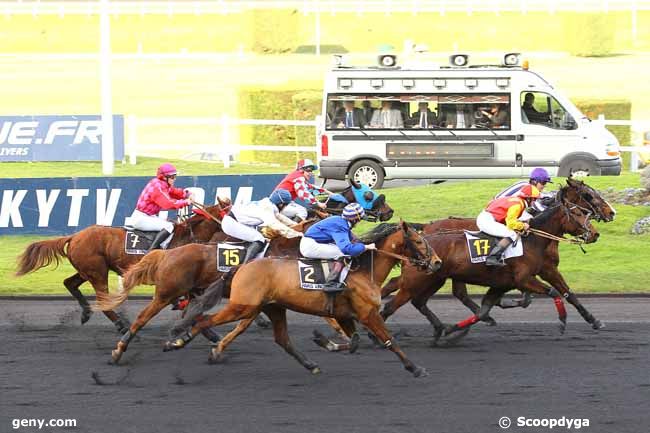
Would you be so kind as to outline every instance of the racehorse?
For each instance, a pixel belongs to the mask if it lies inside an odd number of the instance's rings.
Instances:
[[[365,219],[372,222],[378,221],[383,222],[390,220],[394,213],[393,209],[386,203],[384,194],[377,194],[372,190],[368,189],[367,193],[363,196],[359,196],[355,194],[355,190],[360,190],[364,187],[350,178],[350,185],[343,190],[339,194],[344,201],[339,199],[336,194],[330,196],[326,202],[327,208],[323,211],[329,214],[340,215],[343,208],[346,204],[356,202],[360,204],[364,207],[366,214]],[[318,213],[317,209],[314,213]]]
[[[417,232],[403,222],[396,224],[384,224],[374,228],[364,240],[376,242],[377,258],[373,260],[373,253],[368,251],[361,255],[356,269],[349,273],[346,283],[347,289],[335,298],[332,314],[328,308],[327,294],[321,291],[301,289],[296,259],[266,258],[253,261],[229,272],[226,277],[217,281],[220,290],[224,293],[230,278],[230,302],[219,312],[202,320],[194,326],[187,335],[167,343],[166,350],[181,349],[203,329],[239,320],[243,321],[211,350],[211,360],[218,360],[225,347],[247,328],[253,318],[263,310],[273,322],[275,341],[303,366],[315,374],[320,372],[318,365],[307,358],[292,345],[287,332],[286,309],[314,315],[334,317],[350,336],[355,333],[355,320],[359,321],[378,337],[385,347],[394,352],[402,362],[407,371],[418,377],[426,374],[426,370],[412,363],[392,339],[378,312],[381,303],[380,288],[374,281],[383,281],[398,260],[408,260],[422,270],[435,271],[441,264],[435,253]]]
[[[600,329],[604,326],[602,322],[594,317],[581,303],[577,297],[571,290],[558,269],[559,261],[558,242],[552,241],[548,245],[543,258],[544,262],[539,276],[558,290],[567,301],[573,305],[587,323],[591,324],[593,329]],[[614,219],[616,212],[606,200],[595,190],[581,181],[568,178],[564,194],[567,202],[579,207],[586,213],[590,213],[598,221],[610,222]],[[440,232],[448,232],[458,230],[478,230],[475,218],[451,218],[431,222],[420,227],[425,234],[434,234]],[[466,285],[462,282],[454,280],[452,284],[452,294],[474,313],[478,313],[480,307],[469,297]],[[513,301],[500,299],[497,305],[503,308],[510,308],[518,306],[527,306],[530,301],[529,292],[525,292],[525,299]],[[400,277],[393,277],[382,289],[382,297],[384,298],[398,289]],[[556,304],[559,309],[562,332],[566,324],[566,312],[562,306]],[[492,325],[497,324],[488,314],[483,320]],[[595,241],[598,237],[594,237],[591,241]]]
[[[537,232],[522,238],[524,252],[524,256],[507,259],[505,268],[486,267],[483,263],[471,263],[468,254],[465,235],[462,231],[448,233],[444,232],[425,235],[425,239],[439,254],[443,263],[442,268],[433,275],[426,275],[406,265],[402,270],[402,276],[399,282],[399,291],[394,298],[385,304],[381,314],[385,320],[407,301],[411,300],[413,305],[434,325],[434,343],[446,330],[448,334],[462,329],[462,332],[454,337],[462,337],[467,331],[469,326],[486,317],[491,309],[506,291],[518,288],[554,297],[556,304],[562,300],[557,290],[540,282],[534,277],[541,273],[545,264],[544,256],[551,240]],[[491,287],[484,297],[479,312],[457,326],[446,329],[442,323],[426,305],[427,300],[441,288],[447,278],[460,282]],[[548,208],[529,221],[531,228],[559,237],[566,233],[576,236],[582,236],[590,240],[599,235],[589,221],[590,215],[566,200],[566,191],[568,187],[563,187],[558,193]]]
[[[82,308],[81,323],[87,323],[92,313],[89,303],[79,289],[80,285],[88,280],[97,294],[108,293],[108,274],[110,270],[121,276],[130,267],[141,259],[144,255],[126,254],[125,249],[126,230],[124,228],[93,225],[69,236],[48,240],[35,242],[29,245],[18,259],[18,268],[16,275],[21,276],[54,263],[58,265],[62,257],[67,258],[77,272],[63,281],[64,285]],[[220,230],[220,225],[209,216],[216,218],[223,206],[221,203],[204,209],[209,215],[195,215],[183,222],[175,224],[173,237],[168,248],[173,248],[193,242],[208,242],[216,232]],[[129,321],[125,315],[110,310],[103,313],[111,320],[123,335],[128,329]]]

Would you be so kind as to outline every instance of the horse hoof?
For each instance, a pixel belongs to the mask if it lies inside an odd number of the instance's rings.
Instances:
[[[470,328],[468,327],[463,329],[449,333],[445,333],[445,335],[438,341],[438,345],[442,347],[446,347],[454,345],[457,343],[469,333]]]
[[[566,330],[566,325],[565,323],[561,323],[559,326],[559,331],[561,335],[564,335]]]
[[[605,328],[605,324],[599,320],[597,318],[592,324],[592,329],[597,330],[599,330]]]
[[[497,326],[497,324],[496,320],[489,316],[487,318],[483,319],[483,322],[486,323],[487,326]]]
[[[81,317],[81,323],[82,325],[86,323],[90,318],[92,316],[93,312],[92,310],[88,310],[84,309],[82,312]]]
[[[167,352],[181,349],[184,347],[184,343],[182,339],[178,339],[174,341],[166,341],[163,347],[163,352]]]
[[[358,349],[360,342],[360,338],[359,334],[355,332],[352,336],[350,342],[349,353],[355,353]]]
[[[271,327],[271,322],[262,316],[257,316],[255,320],[256,325],[261,328],[263,329],[267,329]]]
[[[428,376],[428,373],[426,369],[418,366],[418,367],[415,368],[412,373],[414,377],[424,377]]]
[[[210,352],[208,359],[208,363],[211,364],[218,364],[223,362],[225,358],[224,354],[222,352],[218,352],[216,348],[212,348]]]
[[[320,368],[317,366],[314,367],[310,369],[310,373],[313,375],[317,375],[321,373],[322,372]]]
[[[319,346],[323,348],[328,349],[329,339],[323,334],[319,331],[318,330],[314,330],[313,332],[313,336],[312,341]]]
[[[120,360],[123,353],[123,352],[116,349],[111,352],[111,360],[113,365],[118,365]]]

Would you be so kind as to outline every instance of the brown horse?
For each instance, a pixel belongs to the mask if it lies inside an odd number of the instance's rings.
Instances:
[[[144,255],[133,255],[125,253],[125,242],[126,230],[122,228],[93,225],[69,236],[48,240],[35,242],[29,245],[18,260],[17,276],[21,276],[52,264],[58,265],[62,257],[67,258],[77,272],[64,280],[64,285],[82,308],[81,324],[87,323],[92,313],[89,303],[79,289],[80,285],[88,280],[97,294],[108,293],[108,274],[110,270],[121,276],[130,267],[142,259]],[[183,222],[175,225],[173,237],[168,248],[173,248],[193,242],[208,242],[216,232],[220,230],[220,225],[212,219],[197,214]],[[115,325],[120,332],[124,333],[128,330],[129,322],[126,316],[111,310],[103,312]],[[216,218],[222,209],[222,204],[205,208],[208,213]]]
[[[469,319],[449,329],[448,333],[461,330],[466,333],[469,326],[486,317],[491,309],[505,292],[517,288],[551,296],[557,303],[562,301],[558,291],[540,282],[534,277],[543,271],[544,259],[550,240],[535,233],[523,238],[524,256],[508,259],[505,268],[488,267],[481,263],[474,264],[469,261],[465,235],[461,232],[443,233],[425,235],[428,244],[439,253],[443,263],[442,268],[433,275],[426,275],[408,266],[403,268],[399,284],[399,291],[395,297],[385,304],[381,314],[385,320],[407,301],[411,300],[413,304],[434,325],[434,337],[436,341],[445,330],[444,325],[426,305],[428,299],[440,289],[447,278],[460,282],[491,287],[484,298],[480,311]],[[566,187],[559,191],[552,204],[544,211],[530,221],[531,227],[557,236],[568,234],[585,237],[591,239],[597,236],[597,232],[589,222],[589,214],[567,202],[565,196]]]
[[[372,222],[380,221],[383,222],[390,220],[394,213],[393,209],[386,203],[384,194],[378,194],[373,202],[371,209],[367,209],[365,220]],[[323,212],[327,214],[336,215],[340,215],[343,208],[347,203],[330,199],[326,203],[327,207]],[[359,189],[361,186],[350,179],[350,186],[341,191],[340,194],[346,199],[348,203],[358,202],[357,198],[352,190],[353,187]],[[318,215],[319,211],[317,209],[314,213]],[[363,206],[363,202],[359,204]]]
[[[370,252],[362,253],[357,270],[350,272],[346,282],[347,288],[335,300],[332,315],[328,310],[327,296],[324,292],[301,289],[297,271],[298,267],[295,259],[267,258],[254,261],[242,266],[217,283],[223,292],[226,288],[228,279],[232,278],[229,303],[217,313],[201,321],[186,335],[167,344],[166,349],[173,350],[182,348],[203,329],[239,320],[244,320],[211,351],[211,360],[219,359],[225,347],[244,331],[253,318],[263,310],[273,322],[275,341],[302,365],[313,373],[320,373],[318,365],[307,358],[292,345],[287,332],[286,309],[314,315],[335,317],[349,336],[355,333],[355,320],[359,321],[378,337],[383,344],[397,355],[407,370],[417,377],[426,374],[426,370],[413,364],[392,340],[378,312],[380,304],[380,288],[372,280],[383,281],[398,260],[407,258],[421,269],[432,272],[441,265],[437,256],[419,234],[405,223],[391,225],[385,224],[372,229],[370,236],[365,237],[364,241],[374,241],[379,249],[375,260]]]
[[[601,321],[595,318],[581,303],[577,297],[571,290],[559,270],[559,261],[558,242],[550,242],[545,252],[543,265],[539,276],[558,290],[567,301],[573,305],[587,323],[591,324],[593,329],[600,329],[605,326]],[[590,213],[596,220],[608,222],[614,219],[616,212],[602,197],[599,193],[583,182],[569,178],[564,194],[567,201],[583,209],[585,213]],[[465,230],[478,230],[475,218],[451,218],[431,222],[420,227],[425,234],[433,234],[444,231]],[[480,307],[469,297],[465,283],[453,280],[452,285],[452,294],[474,313],[478,313]],[[524,292],[525,296],[523,300],[510,300],[500,299],[497,305],[503,308],[510,308],[520,306],[527,307],[530,301],[529,292]],[[398,289],[400,277],[393,277],[382,289],[382,297],[384,298]],[[562,332],[566,325],[566,312],[561,304],[556,304],[559,310]],[[496,321],[488,315],[482,320],[491,325],[495,325]],[[595,235],[592,241],[597,241]]]

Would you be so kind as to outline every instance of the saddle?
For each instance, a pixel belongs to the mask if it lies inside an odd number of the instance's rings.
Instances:
[[[126,232],[125,237],[125,253],[131,255],[143,255],[147,253],[158,231],[141,231],[129,226],[123,227]]]
[[[493,236],[480,231],[469,231],[465,230],[464,232],[466,237],[469,256],[471,263],[484,263],[488,255],[502,238]],[[523,243],[518,241],[511,244],[505,251],[503,257],[506,259],[514,257],[518,257],[523,255]]]

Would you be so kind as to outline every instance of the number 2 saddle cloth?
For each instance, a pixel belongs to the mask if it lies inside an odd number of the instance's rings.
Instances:
[[[501,238],[492,236],[479,231],[464,231],[466,237],[469,256],[471,263],[484,263],[489,253],[493,248],[499,242]],[[504,254],[504,259],[522,256],[523,254],[523,244],[520,239],[518,241],[511,244],[506,250]]]
[[[324,290],[328,276],[335,261],[333,260],[320,259],[300,258],[298,261],[298,266],[301,288],[309,290]],[[349,272],[351,265],[351,260],[346,260],[344,269],[342,271],[339,277],[339,282],[344,284]]]
[[[222,242],[217,244],[217,270],[220,272],[228,272],[233,267],[242,264],[245,257],[247,249],[250,243],[242,241],[231,241],[227,242]],[[265,256],[269,243],[267,242],[264,249],[255,258],[261,258]]]
[[[125,237],[125,253],[131,255],[141,255],[146,254],[158,232],[156,231],[142,231],[134,229],[131,227],[123,227],[126,232]],[[171,239],[169,241],[165,242],[160,246],[164,248],[170,243]]]

